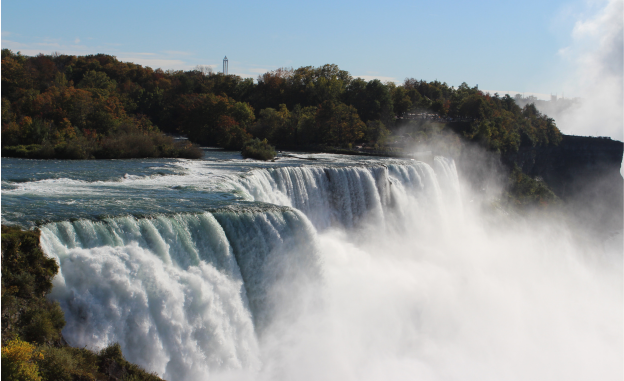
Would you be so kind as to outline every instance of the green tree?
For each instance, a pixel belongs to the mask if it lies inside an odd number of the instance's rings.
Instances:
[[[366,126],[360,118],[355,107],[347,105],[343,103],[335,103],[325,100],[317,110],[316,119],[317,127],[321,133],[323,143],[332,145],[345,146],[350,143],[360,141],[365,137]]]
[[[393,105],[393,109],[397,116],[398,117],[403,117],[406,113],[412,109],[413,104],[412,100],[404,86],[398,86],[393,89],[392,94]]]
[[[368,121],[366,124],[366,139],[371,143],[378,145],[384,145],[390,135],[390,132],[384,125],[381,121]]]
[[[273,142],[277,142],[281,143],[288,142],[292,140],[292,132],[289,133],[287,124],[290,117],[290,114],[285,104],[281,104],[278,110],[271,108],[267,108],[260,111],[260,116],[258,120],[251,130],[253,135],[261,139],[267,139]]]
[[[116,86],[117,86],[116,81],[112,80],[103,72],[91,70],[86,73],[78,84],[78,88],[91,90],[100,95],[106,96],[115,90]],[[95,90],[104,90],[104,92],[99,92]]]
[[[296,105],[291,115],[291,117],[295,126],[295,144],[321,144],[322,138],[319,127],[316,122],[317,107],[311,106],[301,108],[301,105]]]

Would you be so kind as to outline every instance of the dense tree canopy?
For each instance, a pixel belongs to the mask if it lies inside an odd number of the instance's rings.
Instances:
[[[465,84],[455,88],[438,81],[430,82],[408,78],[400,85],[352,77],[348,72],[330,64],[318,67],[280,68],[259,76],[257,80],[219,73],[200,67],[187,71],[165,71],[119,61],[115,57],[103,54],[84,56],[53,55],[29,57],[3,49],[2,54],[2,136],[3,154],[27,155],[36,146],[40,156],[75,157],[87,156],[104,157],[141,155],[141,153],[112,149],[117,143],[129,140],[119,136],[132,136],[135,142],[141,141],[151,146],[143,154],[158,156],[174,149],[171,142],[163,140],[161,133],[182,134],[198,144],[240,149],[245,142],[255,137],[279,146],[326,145],[345,147],[355,143],[382,145],[393,140],[392,135],[400,136],[405,125],[412,129],[410,136],[423,135],[429,128],[421,119],[434,119],[493,150],[514,151],[522,145],[558,144],[562,137],[552,119],[540,114],[532,104],[520,108],[510,96],[491,96]]]

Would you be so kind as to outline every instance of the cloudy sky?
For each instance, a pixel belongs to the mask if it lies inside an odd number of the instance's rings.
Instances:
[[[114,55],[119,59],[162,69],[190,69],[198,65],[211,65],[220,72],[223,57],[228,55],[230,73],[255,78],[260,74],[281,67],[317,66],[331,62],[356,76],[400,83],[407,77],[428,80],[439,80],[455,87],[464,82],[492,92],[534,94],[543,99],[552,94],[587,97],[590,92],[618,97],[620,112],[622,91],[622,0],[474,1],[441,0],[433,1],[409,1],[403,0],[369,1],[318,0],[314,2],[281,1],[153,1],[112,0],[105,2],[81,1],[3,0],[1,10],[2,47],[28,55],[56,52],[77,55],[103,53]]]

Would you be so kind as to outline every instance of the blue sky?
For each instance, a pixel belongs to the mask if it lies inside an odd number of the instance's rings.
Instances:
[[[572,34],[575,24],[600,10],[607,1],[478,1],[326,1],[307,2],[279,1],[180,1],[75,1],[3,0],[1,10],[2,47],[28,55],[55,52],[79,55],[101,53],[111,54],[124,61],[131,61],[155,68],[172,69],[190,69],[198,65],[212,65],[219,72],[224,55],[229,57],[230,73],[256,78],[259,74],[281,67],[317,66],[331,62],[355,76],[401,82],[407,77],[441,81],[456,86],[464,82],[482,89],[504,92],[510,91],[547,94],[568,91],[570,96],[576,95],[570,81],[575,62],[564,54],[576,43]]]

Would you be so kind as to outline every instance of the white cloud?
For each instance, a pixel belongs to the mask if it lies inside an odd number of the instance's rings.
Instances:
[[[146,52],[126,52],[128,53],[124,53],[128,55],[139,56],[156,56],[156,53]]]
[[[51,54],[55,52],[70,55],[83,55],[99,53],[104,53],[114,55],[121,61],[131,62],[150,67],[155,69],[160,68],[164,70],[172,69],[177,70],[188,70],[195,66],[180,59],[172,58],[172,56],[181,56],[185,52],[177,52],[169,51],[161,53],[147,52],[120,52],[115,49],[111,50],[111,46],[119,46],[119,44],[104,44],[107,46],[91,46],[77,45],[81,40],[78,38],[70,42],[57,39],[46,38],[38,42],[24,43],[3,39],[2,44],[2,48],[8,48],[14,51],[20,51],[22,55],[35,56],[39,54]]]
[[[191,52],[181,51],[175,51],[168,50],[162,52],[169,55],[178,56],[189,56],[195,54]]]
[[[21,48],[27,46],[23,44],[15,41],[10,40],[2,39],[2,48],[7,48],[12,50]]]
[[[78,55],[93,54],[93,49],[89,50],[87,47],[73,44],[74,40],[70,43],[65,43],[60,40],[50,39],[46,38],[39,42],[24,43],[5,39],[2,40],[2,48],[8,48],[15,52],[19,51],[22,55],[31,56],[35,56],[39,54],[51,54],[55,52],[58,52],[62,54],[73,55]]]
[[[560,49],[560,54],[573,65],[574,71],[569,77],[566,83],[566,93],[580,96],[583,100],[580,107],[568,110],[560,115],[554,116],[558,126],[564,133],[577,135],[608,136],[618,140],[623,140],[623,39],[623,0],[604,0],[601,9],[588,17],[582,17],[576,23],[571,34],[573,42],[571,46]]]
[[[36,45],[44,46],[46,47],[50,47],[59,48],[61,46],[60,44],[55,42],[51,43],[47,42],[44,42],[40,43],[36,43]]]

